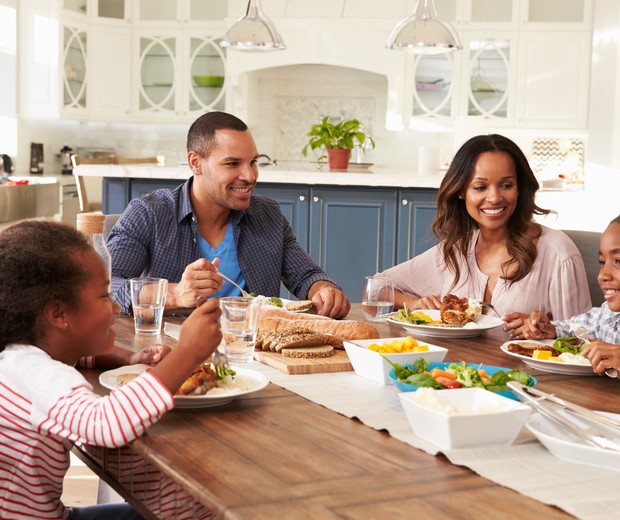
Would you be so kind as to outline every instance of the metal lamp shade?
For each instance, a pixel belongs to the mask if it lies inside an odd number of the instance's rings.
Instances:
[[[237,22],[231,26],[220,43],[221,47],[233,50],[256,52],[266,51],[283,50],[287,48],[272,21],[262,13],[258,0],[250,0],[248,6],[246,15]]]
[[[447,22],[437,17],[431,18],[428,0],[425,0],[421,16],[417,15],[419,0],[414,8],[414,14],[400,21],[393,30],[386,46],[389,49],[401,50],[413,53],[431,55],[451,52],[462,48],[457,34],[453,27]],[[432,2],[433,12],[437,13]]]

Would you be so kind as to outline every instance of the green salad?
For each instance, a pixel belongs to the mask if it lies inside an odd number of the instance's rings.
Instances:
[[[586,343],[585,341],[579,338],[575,337],[561,337],[556,339],[552,346],[560,352],[565,352],[577,355],[580,354],[582,350]]]
[[[394,369],[396,378],[405,383],[421,387],[428,387],[438,389],[446,389],[479,387],[494,392],[504,392],[508,391],[506,384],[510,381],[517,381],[523,385],[532,386],[534,382],[529,374],[520,370],[514,369],[506,371],[500,369],[490,376],[481,365],[477,368],[464,362],[452,363],[445,368],[436,367],[430,370],[428,362],[425,358],[417,358],[412,365],[400,365],[384,358]]]

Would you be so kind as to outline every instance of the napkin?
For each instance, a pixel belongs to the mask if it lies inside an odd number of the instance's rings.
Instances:
[[[164,325],[164,333],[169,336],[177,340],[179,339],[180,334],[181,326],[173,323],[165,322]]]

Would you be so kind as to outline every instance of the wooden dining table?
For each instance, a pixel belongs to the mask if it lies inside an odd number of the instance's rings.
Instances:
[[[224,406],[200,409],[176,409],[167,413],[142,436],[127,447],[137,457],[146,461],[194,502],[210,509],[218,519],[297,519],[470,518],[572,518],[569,514],[483,478],[467,468],[453,464],[441,454],[434,456],[363,424],[270,383],[261,391],[240,397]],[[620,413],[620,400],[609,397],[617,394],[618,381],[607,377],[588,377],[537,372],[538,388],[591,409]],[[431,343],[449,348],[445,361],[464,361],[533,371],[517,358],[508,356],[499,349],[500,340],[482,337],[455,339],[427,338]],[[93,470],[147,518],[157,518],[120,478],[109,471],[105,464],[114,451],[96,459],[86,446],[78,446],[73,450]],[[118,345],[134,351],[150,344],[165,343],[174,348],[176,341],[168,336],[135,336],[132,317],[119,316],[115,327]],[[377,323],[382,338],[407,335],[401,327],[387,323]],[[98,393],[109,392],[97,382],[100,371],[86,368],[83,372]],[[348,318],[364,321],[359,304],[354,304]],[[181,323],[181,319],[165,317],[165,321]]]

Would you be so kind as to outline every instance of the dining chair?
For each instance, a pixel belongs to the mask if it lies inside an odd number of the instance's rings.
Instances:
[[[591,298],[593,306],[599,306],[605,301],[597,279],[600,268],[599,263],[599,246],[601,233],[597,232],[574,230],[562,230],[576,245],[584,261],[588,283]]]

